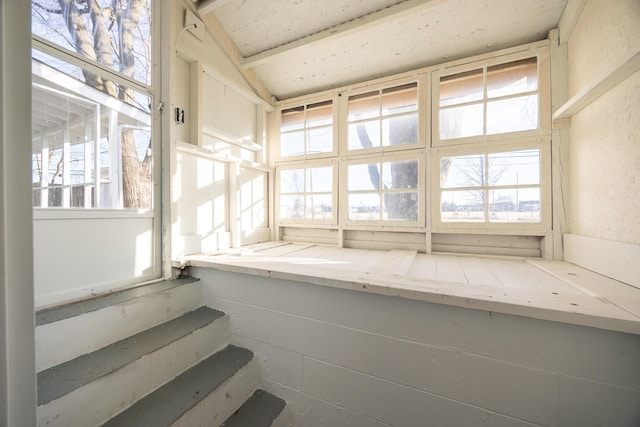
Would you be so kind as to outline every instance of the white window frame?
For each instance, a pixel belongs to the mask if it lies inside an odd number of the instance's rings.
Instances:
[[[297,161],[309,159],[318,159],[334,157],[338,156],[338,147],[339,137],[338,133],[339,107],[339,98],[337,94],[313,98],[308,98],[283,104],[276,108],[274,117],[275,127],[277,134],[277,138],[272,139],[276,141],[273,145],[272,157],[277,161]],[[332,118],[333,142],[331,151],[319,153],[307,153],[305,143],[305,153],[300,155],[286,156],[282,156],[281,149],[281,142],[282,112],[290,109],[318,104],[331,101],[332,107]],[[303,130],[307,131],[306,122],[303,126]]]
[[[347,158],[341,159],[340,166],[340,176],[339,180],[342,185],[339,191],[340,203],[340,224],[344,225],[345,229],[365,229],[372,228],[381,229],[382,226],[387,230],[391,231],[396,229],[400,230],[411,229],[409,230],[424,229],[425,225],[426,179],[426,169],[425,150],[421,149],[401,152],[388,153],[383,156],[377,155],[355,156]],[[418,187],[416,190],[418,197],[418,217],[416,221],[405,220],[386,220],[382,219],[376,220],[357,220],[349,219],[349,208],[348,199],[350,194],[347,186],[348,180],[348,167],[352,165],[375,163],[386,163],[395,162],[410,161],[412,160],[418,161]],[[381,189],[378,191],[382,198],[385,191]]]
[[[309,226],[336,227],[338,223],[338,174],[337,159],[322,159],[318,160],[297,162],[287,162],[276,165],[275,182],[275,220],[277,226],[298,226],[302,225]],[[280,218],[281,194],[281,171],[285,170],[302,169],[304,170],[321,167],[332,167],[332,189],[331,193],[332,199],[332,210],[330,219],[302,219]],[[302,194],[307,195],[306,190]]]

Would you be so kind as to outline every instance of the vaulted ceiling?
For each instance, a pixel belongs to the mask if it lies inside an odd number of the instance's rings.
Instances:
[[[273,96],[284,99],[448,61],[546,38],[549,31],[557,26],[568,0],[280,0],[199,0],[196,4],[199,14],[209,22],[216,22],[238,51],[242,67],[256,76]]]

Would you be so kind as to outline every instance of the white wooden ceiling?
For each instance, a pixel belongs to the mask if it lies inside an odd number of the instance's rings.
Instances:
[[[546,38],[549,31],[557,26],[567,0],[275,0],[200,0],[196,3],[200,15],[217,21],[241,54],[243,67],[254,72],[271,94],[280,100],[327,89],[521,44]]]

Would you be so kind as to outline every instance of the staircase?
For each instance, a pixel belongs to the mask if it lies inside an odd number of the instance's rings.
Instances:
[[[168,426],[289,427],[288,412],[284,400],[259,389],[259,366],[253,352],[230,344],[229,315],[202,305],[202,285],[198,280],[189,278],[164,281],[36,312],[36,353],[38,397],[37,420],[40,427],[69,426],[77,427],[92,426]]]

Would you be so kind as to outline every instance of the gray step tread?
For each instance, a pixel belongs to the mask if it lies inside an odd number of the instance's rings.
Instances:
[[[166,290],[200,280],[196,278],[183,278],[185,279],[166,280],[110,293],[71,303],[40,310],[36,312],[36,326],[39,326],[70,318],[89,312],[95,311],[113,305],[149,294]]]
[[[253,394],[240,408],[223,423],[222,427],[267,427],[271,426],[274,420],[280,415],[286,404],[284,400],[276,396],[261,389],[257,389]]]
[[[198,309],[117,342],[98,350],[37,373],[38,405],[42,405],[67,394],[72,391],[108,374],[187,335],[210,324],[219,318],[223,317],[225,313],[206,307],[202,307]]]
[[[177,421],[182,415],[195,406],[213,391],[230,378],[253,358],[253,353],[249,350],[231,345],[212,355],[186,371],[158,389],[146,396],[118,415],[106,422],[102,427],[145,427],[152,426],[157,427],[168,426]]]

